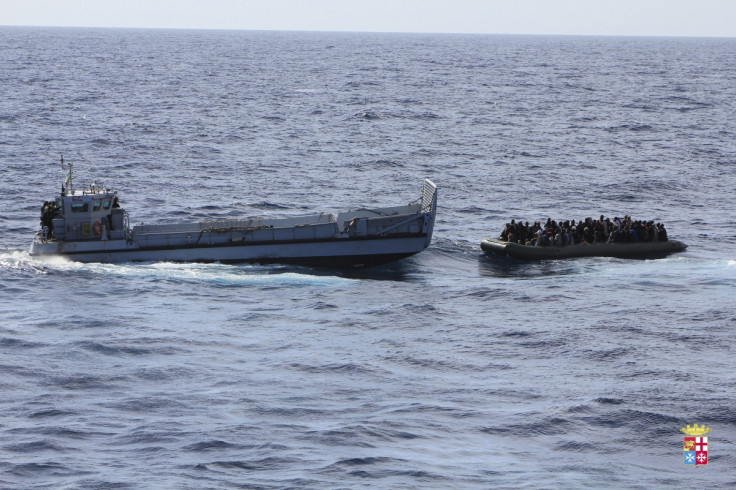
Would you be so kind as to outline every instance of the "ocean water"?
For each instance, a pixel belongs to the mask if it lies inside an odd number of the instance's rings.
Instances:
[[[507,36],[26,28],[0,27],[0,446],[0,488],[425,488],[726,487],[736,485],[736,199],[736,39]],[[64,174],[58,162],[74,161],[76,185],[94,181],[117,189],[133,224],[229,217],[294,215],[368,205],[402,205],[417,198],[424,177],[439,185],[438,215],[432,245],[420,255],[383,267],[353,273],[284,266],[155,263],[108,265],[34,261],[26,253],[38,223],[41,204],[59,191]],[[656,260],[585,259],[531,263],[482,256],[479,240],[498,234],[509,219],[579,219],[603,214],[664,221],[671,237],[688,243],[687,252]],[[684,465],[681,427],[695,423],[710,426],[708,465]]]

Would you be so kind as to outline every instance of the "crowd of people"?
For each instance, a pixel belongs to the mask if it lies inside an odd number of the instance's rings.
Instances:
[[[599,219],[588,218],[579,221],[571,220],[557,222],[548,218],[546,222],[537,221],[530,225],[528,221],[524,222],[513,220],[505,226],[499,238],[499,240],[535,246],[560,246],[584,243],[590,244],[599,243],[615,243],[668,241],[667,232],[663,224],[652,221],[633,220],[630,216],[610,219],[600,215]]]

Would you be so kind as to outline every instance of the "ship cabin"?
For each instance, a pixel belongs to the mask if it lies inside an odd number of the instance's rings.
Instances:
[[[119,205],[115,191],[100,188],[94,185],[81,190],[65,190],[49,205],[51,216],[42,214],[42,221],[43,233],[47,240],[70,241],[115,240],[126,238],[129,227],[127,214]]]

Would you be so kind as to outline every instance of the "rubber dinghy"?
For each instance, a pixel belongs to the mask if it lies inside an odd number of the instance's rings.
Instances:
[[[583,257],[591,257],[644,258],[664,257],[670,254],[684,251],[688,245],[676,240],[643,242],[577,244],[560,246],[545,246],[527,245],[488,238],[481,241],[481,247],[486,254],[494,254],[524,260],[541,260]]]
[[[324,213],[305,216],[274,218],[251,218],[130,226],[128,213],[119,206],[116,192],[93,185],[83,189],[74,189],[70,180],[55,199],[44,204],[41,220],[41,230],[35,235],[29,252],[32,257],[39,259],[62,257],[81,262],[123,262],[150,261],[238,263],[243,262],[296,264],[343,268],[357,268],[383,264],[416,254],[427,248],[431,241],[437,206],[437,187],[431,180],[425,180],[419,198],[409,204],[390,207],[357,208],[334,214]]]

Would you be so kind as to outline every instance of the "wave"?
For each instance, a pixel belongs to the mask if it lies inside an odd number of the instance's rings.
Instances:
[[[625,124],[617,126],[613,126],[605,129],[610,132],[630,131],[637,132],[645,132],[654,131],[655,129],[652,125],[644,123],[633,123],[629,124]]]
[[[352,116],[357,119],[369,121],[382,119],[383,117],[381,114],[373,111],[361,111],[357,113]]]
[[[273,210],[287,210],[291,207],[283,205],[267,201],[261,201],[254,203],[249,203],[248,206],[252,208],[258,209]]]
[[[27,251],[14,250],[16,251],[8,251],[0,253],[0,270],[5,270],[9,272],[28,272],[38,274],[45,274],[47,271],[46,264],[32,259]],[[63,259],[60,259],[60,262],[67,262]]]
[[[14,251],[0,254],[0,270],[19,271],[42,275],[55,274],[99,276],[109,279],[133,279],[151,282],[164,281],[182,283],[203,283],[223,287],[253,286],[258,287],[332,287],[350,283],[353,279],[338,272],[315,270],[304,267],[278,265],[256,265],[248,264],[236,265],[220,264],[152,262],[113,264],[74,262],[62,257],[57,257],[41,261],[34,259],[26,251]]]

